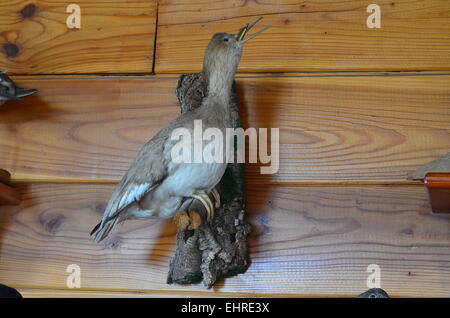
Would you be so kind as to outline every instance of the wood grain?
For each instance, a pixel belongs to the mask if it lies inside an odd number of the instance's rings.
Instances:
[[[0,141],[1,162],[3,167],[10,170],[14,180],[96,180],[100,179],[117,180],[126,170],[139,148],[160,129],[178,115],[174,92],[176,80],[165,80],[161,81],[151,78],[137,77],[133,79],[88,77],[82,78],[71,78],[55,77],[50,79],[33,77],[19,83],[25,85],[37,85],[40,94],[19,103],[7,103],[2,107]]]
[[[75,2],[66,0],[37,0],[32,2],[23,0],[12,1],[1,1],[0,7],[0,69],[7,69],[13,73],[21,74],[90,73],[124,73],[128,72],[141,73],[152,73],[154,43],[156,24],[156,0],[134,0],[125,2],[120,0],[99,0],[94,2],[87,0],[75,1],[81,7],[81,29],[69,29],[65,23],[69,15],[66,11],[67,6]]]
[[[361,181],[396,182],[406,180],[408,172],[447,153],[450,148],[450,77],[432,76],[401,77],[369,76],[330,77],[257,77],[247,80],[240,87],[241,101],[245,104],[244,127],[280,127],[280,167],[278,173],[271,175],[261,175],[258,165],[247,165],[247,174],[252,182],[353,182]]]
[[[241,115],[245,127],[264,128],[280,128],[280,169],[275,175],[260,175],[259,164],[246,164],[249,183],[287,183],[299,184],[344,182],[365,183],[406,182],[408,172],[447,153],[450,145],[450,76],[437,74],[408,76],[402,75],[361,75],[238,76],[238,89],[242,106]],[[10,171],[14,181],[116,182],[126,170],[140,147],[160,129],[179,114],[174,91],[178,76],[166,77],[153,76],[141,77],[15,77],[19,85],[38,88],[40,93],[20,102],[9,102],[0,109],[0,166]]]
[[[253,227],[250,242],[252,263],[247,273],[221,281],[214,290],[205,291],[201,285],[175,286],[165,284],[166,272],[174,247],[175,226],[169,221],[154,220],[142,221],[130,221],[122,225],[102,244],[96,245],[89,238],[89,232],[99,218],[112,191],[113,185],[92,184],[24,184],[19,187],[23,201],[19,207],[7,207],[0,215],[0,281],[13,287],[31,289],[66,290],[66,266],[77,263],[81,268],[81,291],[132,292],[167,292],[209,295],[228,293],[255,295],[341,295],[354,296],[366,290],[366,269],[369,264],[377,264],[381,267],[382,286],[391,296],[450,296],[450,267],[448,243],[450,238],[450,216],[431,215],[424,186],[308,187],[268,186],[247,185],[247,216]]]
[[[179,290],[175,291],[143,290],[125,290],[121,291],[107,290],[103,290],[65,289],[25,288],[19,288],[18,290],[24,298],[200,298],[227,297],[231,298],[240,297],[248,297],[248,293],[221,293],[217,292],[213,293],[206,291]],[[263,297],[265,294],[255,295]],[[296,297],[288,294],[287,297]]]
[[[400,0],[396,1],[382,0],[376,2],[381,8],[381,29],[369,29],[366,25],[367,16],[366,9],[372,1],[349,0],[343,1],[326,1],[322,0],[300,1],[291,0],[265,1],[255,1],[233,0],[206,2],[201,0],[186,1],[178,0],[165,0],[160,2],[158,13],[158,30],[155,63],[156,73],[179,72],[198,72],[201,68],[204,50],[211,36],[217,32],[234,33],[257,16],[266,16],[261,25],[271,25],[271,28],[247,44],[240,65],[240,72],[275,72],[359,70],[367,71],[408,70],[450,70],[450,3],[446,0]]]

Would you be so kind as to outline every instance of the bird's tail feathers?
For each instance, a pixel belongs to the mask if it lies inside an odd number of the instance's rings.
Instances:
[[[119,221],[119,217],[117,216],[113,218],[104,222],[104,221],[101,222],[97,224],[91,232],[90,235],[94,237],[94,241],[97,243],[101,241],[108,236],[108,235],[114,227]]]

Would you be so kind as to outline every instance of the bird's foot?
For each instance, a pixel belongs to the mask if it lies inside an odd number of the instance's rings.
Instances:
[[[181,208],[181,212],[177,213],[174,217],[174,220],[177,225],[179,229],[186,230],[193,230],[198,228],[205,220],[210,222],[213,218],[215,213],[215,209],[220,208],[220,196],[217,190],[214,188],[209,195],[204,192],[196,192],[191,195],[190,199],[186,200],[184,204]]]
[[[174,216],[174,220],[178,228],[182,230],[194,230],[198,228],[202,223],[202,219],[200,215],[196,212],[194,211],[189,212],[187,211],[181,211]]]

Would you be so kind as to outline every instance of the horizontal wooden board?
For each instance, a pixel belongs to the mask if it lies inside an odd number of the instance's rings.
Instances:
[[[370,77],[338,77],[270,78],[256,77],[245,81],[240,87],[240,96],[245,106],[244,127],[280,127],[280,159],[279,172],[273,175],[261,175],[259,165],[247,164],[247,172],[250,179],[260,182],[363,182],[369,181],[388,182],[406,181],[408,172],[448,152],[450,148],[450,77],[446,76],[389,77],[378,76]]]
[[[447,153],[450,146],[450,75],[382,76],[360,75],[239,76],[237,80],[242,109],[241,113],[244,126],[258,128],[280,128],[280,170],[274,175],[261,175],[259,164],[246,164],[249,183],[281,183],[352,182],[363,183],[406,182],[408,172]],[[38,88],[40,92],[22,101],[5,103],[0,110],[0,166],[10,171],[14,181],[95,181],[116,182],[124,173],[142,145],[167,123],[176,117],[179,111],[174,93],[178,77],[67,77],[15,77],[21,86]]]
[[[117,180],[126,170],[139,148],[161,128],[177,116],[177,108],[174,93],[176,80],[159,80],[152,78],[112,78],[88,77],[84,78],[56,77],[48,79],[44,78],[31,77],[17,82],[22,86],[38,88],[39,93],[22,101],[7,103],[1,108],[0,124],[1,128],[0,137],[1,166],[11,172],[13,180],[53,180],[102,179]]]
[[[155,67],[156,73],[200,71],[205,48],[212,35],[217,32],[234,33],[260,15],[265,17],[261,25],[271,25],[270,29],[246,44],[240,68],[244,72],[280,72],[346,70],[376,70],[380,71],[395,70],[450,70],[450,2],[446,0],[382,0],[375,2],[381,7],[381,29],[368,29],[366,21],[370,14],[365,11],[373,1],[338,0],[332,1],[317,0],[305,1],[282,0],[272,1],[251,1],[233,0],[206,2],[202,0],[185,1],[181,0],[165,0],[160,3],[158,11],[158,28]]]
[[[175,298],[173,297],[180,298],[227,297],[243,297],[248,294],[240,294],[232,293],[228,294],[224,293],[214,293],[197,291],[195,292],[189,290],[185,291],[180,290],[176,291],[140,290],[125,290],[121,291],[107,290],[96,290],[72,289],[64,288],[66,289],[24,288],[19,288],[18,291],[24,298],[120,298]]]
[[[139,72],[148,73],[152,72],[155,31],[156,27],[156,0],[134,0],[125,2],[121,0],[99,0],[95,1],[83,0],[74,1],[68,0],[39,0],[33,1],[16,0],[0,2],[0,69],[6,69],[17,74],[89,73],[114,73]],[[80,6],[81,12],[81,29],[68,29],[66,21],[71,13],[66,13],[67,7],[74,3]]]
[[[174,251],[175,226],[168,220],[129,221],[119,227],[105,242],[95,245],[89,237],[90,230],[97,222],[113,189],[113,185],[95,184],[44,184],[25,184],[18,186],[23,200],[21,206],[4,208],[0,214],[0,282],[21,289],[66,289],[67,269],[68,264],[78,264],[81,269],[81,291],[101,291],[125,293],[151,291],[201,294],[206,296],[232,293],[252,295],[339,295],[354,296],[366,290],[367,266],[375,263],[381,267],[381,287],[393,296],[450,296],[449,216],[431,214],[425,189],[421,186],[302,187],[247,185],[247,218],[254,225],[250,238],[251,265],[246,273],[223,280],[212,290],[206,290],[200,285],[178,286],[165,284],[168,265]]]

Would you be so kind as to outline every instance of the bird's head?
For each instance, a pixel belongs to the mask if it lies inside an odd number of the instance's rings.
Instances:
[[[10,100],[19,99],[23,97],[25,97],[34,93],[38,90],[34,89],[26,89],[16,86],[14,83],[6,74],[7,71],[1,71],[0,74],[0,99],[3,100]]]
[[[234,75],[240,60],[242,54],[242,50],[245,43],[259,34],[268,28],[268,25],[255,33],[245,38],[249,30],[258,22],[263,18],[259,17],[257,20],[245,26],[238,32],[234,34],[222,33],[217,33],[213,36],[208,45],[205,53],[203,69],[204,73],[208,76],[212,72],[216,72],[223,73],[224,76],[230,73]]]
[[[8,71],[4,71],[0,72],[0,92],[14,96],[15,94],[15,86],[11,79],[6,75],[6,72]]]

